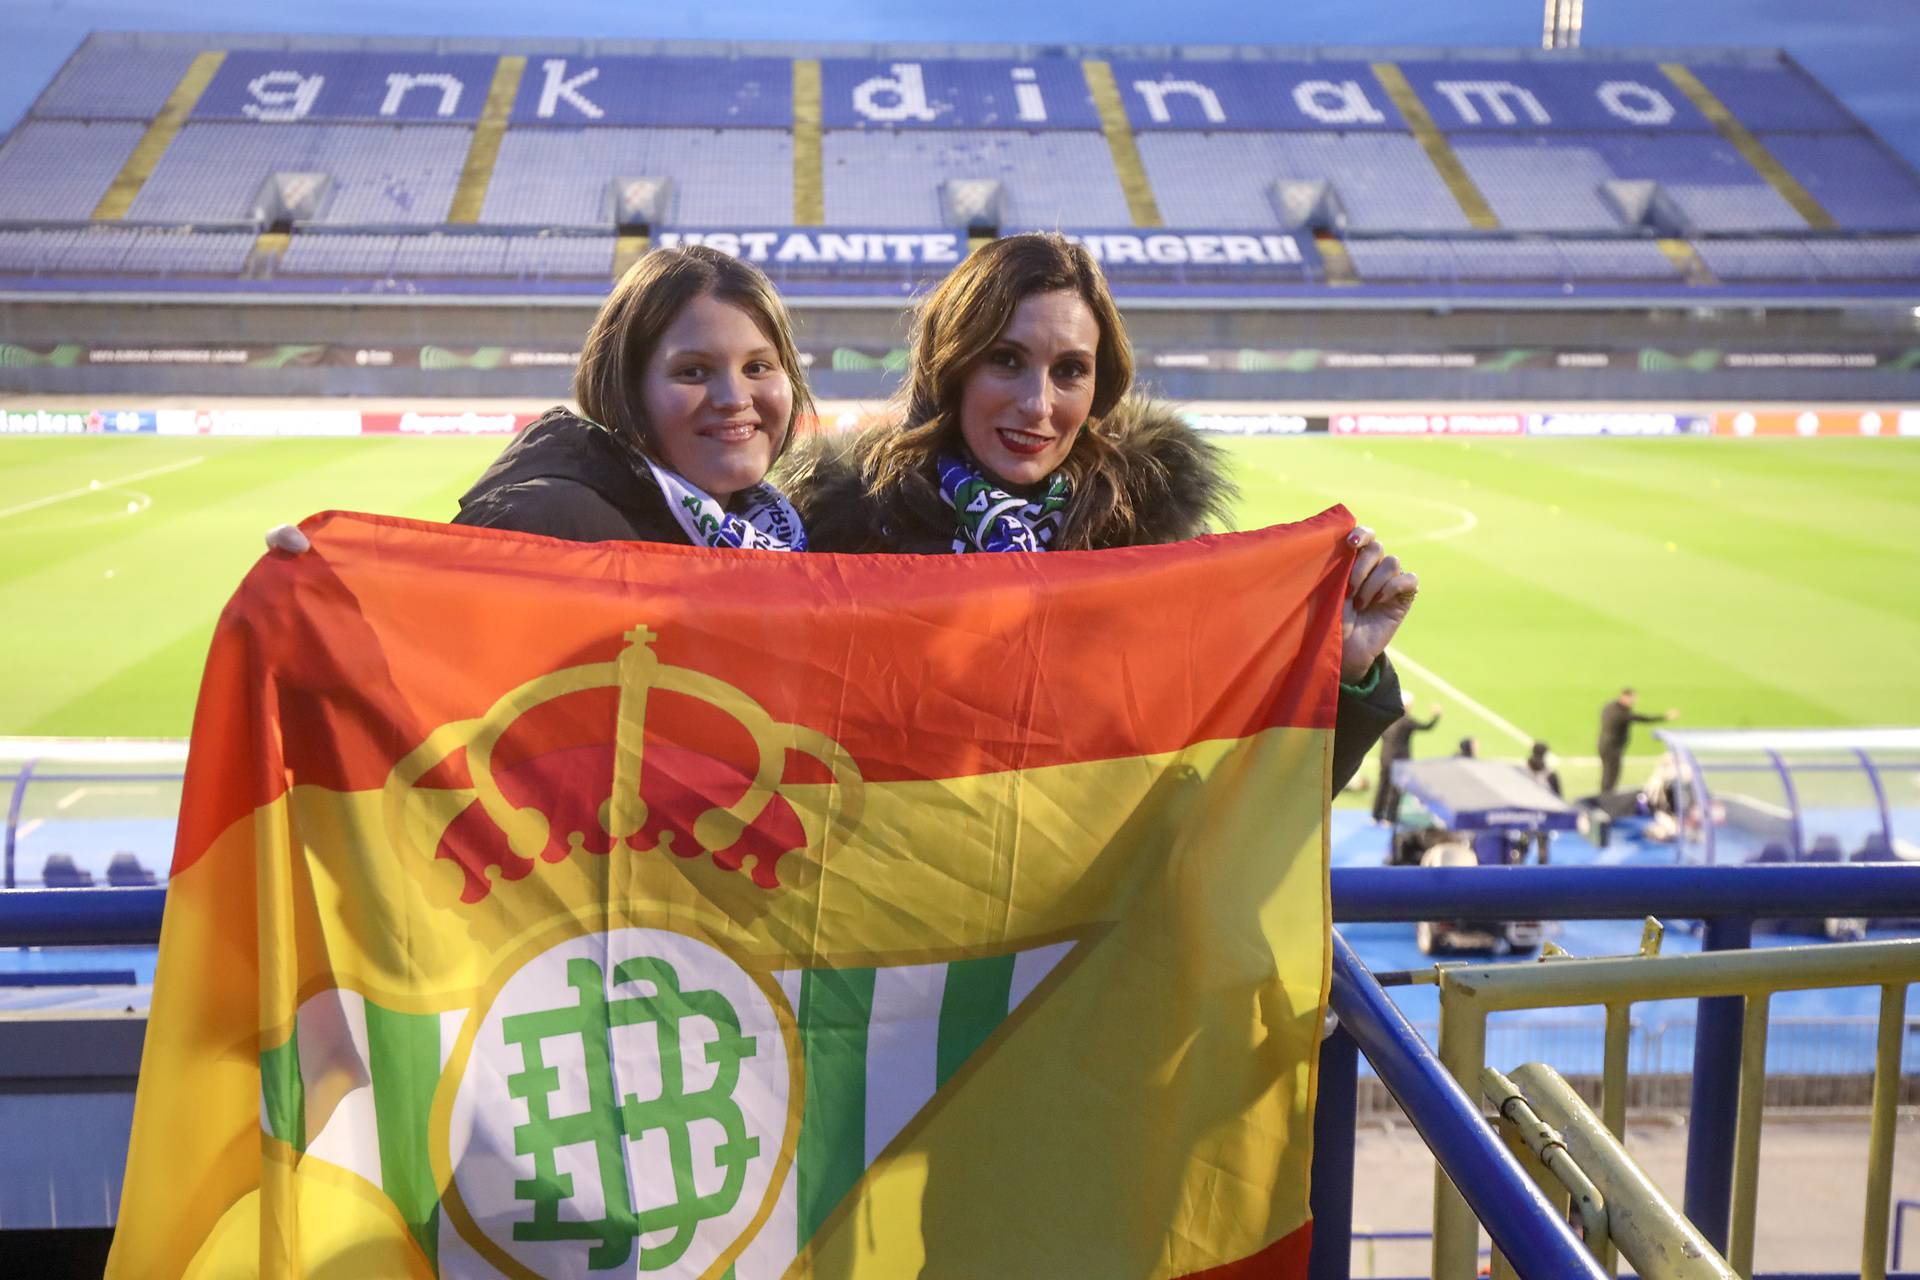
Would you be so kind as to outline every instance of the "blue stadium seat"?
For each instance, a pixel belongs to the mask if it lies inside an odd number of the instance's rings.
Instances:
[[[1554,244],[1549,241],[1503,240],[1461,240],[1450,243],[1456,279],[1494,282],[1513,281],[1560,281],[1567,273],[1566,262]]]
[[[106,878],[109,885],[119,887],[153,885],[156,881],[155,873],[143,866],[133,852],[123,851],[113,854],[106,869]]]
[[[1611,179],[1657,181],[1683,214],[1699,231],[1801,230],[1806,222],[1746,161],[1733,146],[1716,136],[1691,134],[1639,135],[1610,133],[1568,134],[1517,134],[1497,140],[1457,140],[1454,148],[1504,224],[1519,229],[1592,230],[1616,228],[1622,221],[1598,188]]]
[[[395,257],[399,250],[401,237],[394,235],[348,234],[310,234],[293,236],[276,269],[279,275],[299,275],[384,277],[392,274]]]
[[[1871,137],[1858,133],[1847,135],[1769,135],[1760,139],[1772,154],[1845,229],[1870,231],[1920,231],[1920,177]]]
[[[37,274],[50,271],[69,245],[82,233],[72,230],[29,229],[25,230],[0,230],[0,272],[23,274]]]
[[[1139,135],[1138,148],[1165,222],[1173,227],[1272,228],[1279,224],[1269,193],[1275,180],[1329,179],[1346,213],[1348,229],[1363,231],[1443,231],[1468,229],[1468,220],[1417,142],[1409,135],[1376,133],[1200,133],[1156,132]]]
[[[1722,65],[1694,63],[1687,69],[1750,131],[1853,131],[1860,126],[1842,107],[1795,68],[1778,64],[1767,66]]]
[[[169,229],[146,229],[133,238],[120,270],[129,274],[182,275],[236,275],[245,266],[254,244],[254,234],[244,231],[177,231]]]
[[[402,237],[392,261],[392,274],[405,277],[498,277],[511,274],[505,264],[506,237],[491,235],[447,235],[435,233]]]
[[[1509,139],[1455,139],[1454,150],[1504,227],[1519,230],[1589,231],[1620,229],[1622,218],[1601,193],[1602,184],[1619,176],[1597,152],[1585,147],[1564,145],[1536,135]]]
[[[1408,239],[1350,239],[1345,242],[1350,260],[1361,280],[1382,281],[1443,282],[1453,279],[1455,260],[1446,242]]]
[[[117,47],[94,38],[81,47],[31,109],[33,117],[99,120],[122,119],[149,120],[157,115],[197,54],[193,49],[157,49]]]
[[[1568,277],[1574,280],[1679,280],[1681,271],[1656,243],[1648,240],[1597,240],[1559,240],[1554,243],[1565,263]]]
[[[88,218],[144,134],[146,126],[136,123],[110,122],[97,123],[30,120],[16,129],[0,147],[0,221],[76,221]]]
[[[438,225],[446,220],[471,142],[471,130],[458,126],[421,126],[198,123],[183,128],[132,205],[131,219],[161,222],[250,220],[255,195],[270,174],[283,171],[324,172],[333,178],[332,191],[317,222],[324,225]]]
[[[1094,132],[934,131],[831,130],[822,136],[822,164],[826,222],[839,226],[932,228],[944,225],[938,188],[947,179],[993,178],[1003,183],[1007,229],[1101,228],[1131,225],[1132,219],[1104,136]]]
[[[48,888],[71,888],[90,887],[95,883],[91,872],[76,865],[73,855],[63,852],[56,852],[48,855],[41,871],[41,883]]]
[[[1824,834],[1817,837],[1805,854],[1804,861],[1814,863],[1831,863],[1845,861],[1845,855],[1839,839],[1831,834]]]
[[[1810,240],[1806,248],[1819,263],[1823,275],[1835,280],[1920,280],[1920,237],[1844,240]]]
[[[1852,855],[1850,860],[1856,862],[1899,861],[1899,856],[1883,832],[1873,832],[1866,836],[1860,848]]]
[[[74,237],[51,264],[51,269],[59,272],[78,274],[109,274],[120,270],[134,239],[134,235],[121,228],[107,226],[89,230]]]
[[[505,132],[480,221],[495,226],[611,227],[606,188],[615,177],[669,177],[675,183],[671,225],[685,227],[754,227],[791,225],[793,172],[791,135],[782,130],[758,129],[735,130],[614,128],[569,129],[522,127]]]
[[[610,236],[543,236],[521,235],[508,238],[504,261],[507,274],[517,277],[546,278],[590,278],[607,279],[611,274],[616,240]]]
[[[1788,240],[1758,240],[1754,241],[1703,239],[1694,241],[1695,250],[1715,277],[1726,282],[1761,281],[1781,281],[1804,282],[1817,278],[1821,273],[1821,264],[1805,242]]]

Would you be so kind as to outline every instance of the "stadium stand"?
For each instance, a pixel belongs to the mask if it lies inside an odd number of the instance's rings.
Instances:
[[[40,119],[147,120],[157,115],[194,60],[197,52],[191,48],[145,48],[90,41],[73,56],[33,107],[33,114]]]
[[[1862,231],[1920,231],[1920,178],[1892,160],[1878,140],[1860,133],[1845,134],[1783,134],[1763,136],[1762,141],[1781,163],[1843,226]]]
[[[479,221],[488,225],[569,228],[612,227],[608,188],[616,178],[660,175],[672,177],[671,225],[757,227],[793,224],[791,134],[769,129],[611,128],[507,130]]]
[[[133,203],[130,218],[158,222],[255,221],[254,199],[269,177],[279,171],[316,171],[332,176],[332,190],[315,223],[338,226],[403,224],[426,227],[444,224],[471,140],[470,131],[457,127],[425,126],[203,123],[184,128]]]
[[[1444,231],[1468,229],[1468,220],[1413,139],[1402,135],[1322,132],[1288,134],[1248,132],[1190,133],[1154,132],[1139,138],[1139,152],[1169,225],[1213,225],[1245,228],[1278,226],[1270,189],[1276,180],[1328,179],[1346,214],[1346,229],[1372,231]]]
[[[823,134],[822,151],[826,217],[828,224],[923,228],[943,225],[939,193],[943,182],[980,177],[1000,181],[1007,197],[1004,213],[1009,229],[1057,228],[1126,225],[1131,217],[1104,137],[1091,132],[1008,132],[834,131]],[[1238,225],[1217,221],[1208,225]]]
[[[0,221],[82,222],[87,220],[146,132],[140,123],[112,121],[30,120],[14,131],[0,148]]]
[[[161,290],[186,277],[202,288],[331,296],[392,288],[593,293],[653,235],[809,230],[992,233],[1041,227],[1098,236],[1119,229],[1296,236],[1297,266],[1236,274],[1227,262],[1110,257],[1117,287],[1355,298],[1376,287],[1658,296],[1789,289],[1809,297],[1911,287],[1920,219],[1920,177],[1782,53],[1690,49],[1683,64],[1635,52],[1214,49],[1127,51],[942,47],[833,51],[661,43],[97,34],[81,46],[0,148],[0,274],[42,290],[107,279]],[[806,290],[894,297],[921,275],[888,258],[811,260],[802,253],[775,273]]]
[[[1499,141],[1458,145],[1457,153],[1505,226],[1518,230],[1583,231],[1619,230],[1623,224],[1622,212],[1605,198],[1605,184],[1618,181],[1653,181],[1668,194],[1685,223],[1673,230],[1712,232],[1805,230],[1805,220],[1749,167],[1735,149],[1715,137],[1696,135],[1648,138],[1601,135],[1520,135]]]

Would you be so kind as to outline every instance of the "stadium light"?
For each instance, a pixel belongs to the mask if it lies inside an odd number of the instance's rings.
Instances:
[[[1583,0],[1545,0],[1542,44],[1545,49],[1571,49],[1579,47],[1583,18]]]

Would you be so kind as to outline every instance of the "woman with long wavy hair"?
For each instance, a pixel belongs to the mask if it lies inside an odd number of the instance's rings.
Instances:
[[[1234,493],[1222,454],[1169,405],[1132,394],[1132,349],[1103,275],[1084,248],[1054,233],[1001,238],[968,257],[920,304],[914,318],[908,376],[892,420],[847,437],[815,437],[795,451],[784,482],[817,551],[941,554],[1127,547],[1187,539],[1225,522]],[[1351,534],[1355,555],[1343,620],[1342,685],[1334,748],[1334,789],[1343,788],[1375,741],[1402,710],[1402,693],[1384,651],[1412,604],[1419,583],[1364,527]]]

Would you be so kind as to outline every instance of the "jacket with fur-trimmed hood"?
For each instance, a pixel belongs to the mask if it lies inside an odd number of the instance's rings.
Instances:
[[[955,514],[940,497],[937,480],[930,475],[900,492],[877,496],[868,491],[863,465],[893,425],[887,424],[846,435],[819,435],[798,442],[780,466],[780,486],[799,511],[813,552],[941,554],[955,551]],[[1098,427],[1121,451],[1121,480],[1134,513],[1127,526],[1089,529],[1086,543],[1094,549],[1182,541],[1226,524],[1236,489],[1226,473],[1225,452],[1192,428],[1171,404],[1130,395]],[[1398,678],[1384,654],[1360,686],[1342,684],[1335,733],[1332,783],[1335,794],[1355,775],[1371,747],[1404,710]],[[1069,497],[1066,527],[1074,528],[1075,506]]]
[[[937,477],[929,474],[897,492],[877,497],[869,492],[863,474],[866,461],[892,428],[887,424],[847,435],[815,436],[798,442],[780,469],[780,486],[800,513],[814,552],[946,554],[954,551],[955,517],[940,495]],[[1125,398],[1096,428],[1118,447],[1122,462],[1121,481],[1135,516],[1129,526],[1089,529],[1087,544],[1093,548],[1168,543],[1193,537],[1226,522],[1236,490],[1226,474],[1223,451],[1192,429],[1172,405],[1136,396]],[[1077,529],[1080,512],[1070,496],[1064,528]]]

